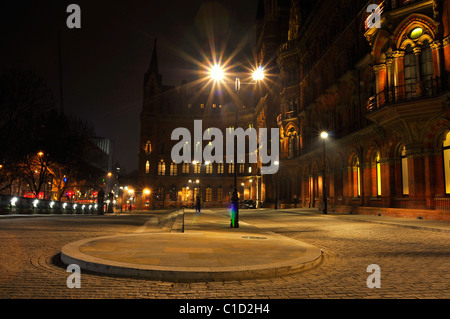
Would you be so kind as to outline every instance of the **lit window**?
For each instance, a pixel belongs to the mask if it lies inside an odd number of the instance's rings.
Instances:
[[[210,163],[206,165],[206,173],[208,174],[212,174],[213,170],[212,164]]]
[[[411,39],[418,39],[423,33],[423,29],[419,27],[416,27],[418,28],[414,28],[411,32],[410,35]]]
[[[175,163],[171,163],[170,168],[170,176],[177,176],[177,165]]]
[[[196,163],[192,165],[194,165],[194,173],[196,174],[200,174],[201,172],[201,165],[200,163]]]
[[[352,163],[352,171],[353,177],[352,175],[353,191],[353,196],[355,197],[359,197],[361,193],[361,188],[360,169],[360,165],[359,160],[357,156],[354,156]]]
[[[212,189],[211,187],[207,187],[206,190],[206,194],[205,194],[206,196],[205,201],[209,202],[212,201]]]
[[[145,173],[148,174],[150,173],[150,163],[151,162],[147,161],[145,167]]]
[[[373,177],[375,190],[376,192],[376,196],[381,196],[381,172],[380,157],[379,152],[375,152],[373,156],[372,165],[374,172],[375,173]]]
[[[228,166],[228,172],[229,174],[234,173],[234,163],[229,163]]]
[[[408,170],[408,160],[406,154],[406,149],[404,145],[401,152],[401,165],[402,185],[402,194],[405,195],[409,195],[409,189]]]
[[[222,163],[218,163],[217,169],[217,173],[219,174],[223,174],[224,170],[224,164]]]
[[[448,132],[446,136],[446,138],[443,144],[443,152],[444,168],[445,188],[445,192],[446,194],[450,194],[450,132]]]
[[[166,171],[165,163],[162,159],[158,164],[158,175],[165,175],[165,169]]]
[[[145,147],[145,151],[147,154],[151,154],[152,150],[151,144],[150,141],[147,141]]]

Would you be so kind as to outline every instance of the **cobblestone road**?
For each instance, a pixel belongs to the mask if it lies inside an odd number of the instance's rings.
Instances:
[[[243,281],[175,283],[115,277],[82,272],[80,289],[68,289],[65,283],[69,274],[57,261],[56,256],[64,245],[81,239],[142,231],[155,231],[159,229],[156,215],[136,216],[74,216],[0,219],[0,298],[177,298],[235,298],[239,299],[260,298],[437,298],[450,298],[450,233],[416,229],[359,221],[316,214],[300,214],[292,212],[242,211],[241,221],[268,231],[272,231],[316,246],[324,250],[324,260],[316,269],[284,277]],[[370,274],[366,270],[369,264],[378,264],[381,269],[381,288],[369,289],[365,283]]]

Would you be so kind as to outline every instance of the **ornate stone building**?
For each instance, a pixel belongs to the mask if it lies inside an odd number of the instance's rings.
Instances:
[[[389,214],[423,218],[450,219],[450,132],[449,110],[450,98],[448,74],[450,70],[449,21],[450,0],[400,0],[380,1],[346,0],[303,1],[260,0],[256,20],[256,59],[270,71],[270,82],[256,95],[248,90],[248,99],[238,104],[248,106],[241,110],[239,127],[278,127],[280,131],[280,166],[277,174],[261,176],[257,164],[249,174],[247,166],[239,179],[239,185],[252,179],[259,181],[240,191],[245,196],[264,202],[265,206],[322,208],[324,201],[324,187],[329,211],[378,214]],[[141,118],[140,175],[142,186],[149,185],[158,193],[161,188],[170,199],[178,197],[169,193],[174,184],[180,203],[184,198],[188,180],[197,178],[191,172],[181,176],[182,167],[178,166],[178,175],[170,178],[170,133],[173,127],[191,127],[194,118],[204,118],[205,127],[229,127],[234,116],[217,116],[217,112],[228,110],[231,106],[214,107],[206,102],[206,97],[189,97],[182,88],[164,88],[156,64],[153,60],[145,79],[145,99]],[[210,199],[211,204],[227,203],[232,176],[200,173],[210,191],[202,188],[202,197]],[[158,175],[161,159],[166,164],[166,175]],[[325,141],[319,137],[323,130],[330,135]],[[373,14],[367,8],[374,3],[378,6]]]
[[[186,128],[194,135],[194,120],[201,120],[203,131],[209,128],[219,128],[225,136],[225,129],[235,126],[235,105],[239,106],[238,112],[239,120],[238,127],[246,128],[253,127],[253,119],[254,109],[252,103],[255,91],[244,86],[238,94],[230,94],[223,90],[216,90],[212,96],[209,90],[202,90],[200,86],[190,85],[184,81],[179,87],[172,87],[163,85],[158,66],[156,39],[149,69],[144,78],[144,97],[143,106],[140,118],[141,128],[139,155],[138,182],[136,193],[136,208],[151,208],[192,207],[198,193],[205,207],[223,207],[229,203],[234,187],[234,169],[236,169],[239,195],[242,200],[251,198],[260,200],[261,193],[259,180],[256,175],[256,164],[252,164],[247,161],[237,164],[227,163],[225,144],[223,151],[224,157],[221,163],[194,162],[194,153],[197,148],[203,151],[208,142],[204,140],[196,146],[191,140],[191,163],[185,163],[177,164],[172,161],[171,153],[173,146],[180,141],[171,139],[172,132],[177,128]],[[145,189],[150,190],[150,194],[145,194]]]
[[[330,211],[347,211],[377,214],[394,214],[415,217],[449,219],[450,164],[447,152],[450,124],[448,119],[449,93],[448,73],[450,69],[449,24],[450,1],[377,1],[377,11],[370,17],[367,8],[374,1],[319,1],[306,20],[298,23],[302,1],[292,1],[288,41],[279,46],[277,60],[280,70],[279,113],[277,121],[281,134],[282,159],[278,176],[274,181],[273,188],[284,206],[291,206],[294,202],[303,207],[322,207],[324,187]],[[329,137],[325,142],[325,152],[320,135],[320,131],[328,131]],[[380,27],[370,27],[376,16],[380,16]]]

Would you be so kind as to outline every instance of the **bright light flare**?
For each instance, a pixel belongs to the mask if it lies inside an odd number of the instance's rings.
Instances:
[[[210,77],[215,81],[222,81],[224,77],[224,72],[221,66],[217,64],[216,64],[211,68],[210,73]]]
[[[17,197],[13,197],[10,202],[12,206],[16,206],[16,204],[18,200],[18,198]]]
[[[260,66],[255,70],[254,71],[252,76],[253,80],[258,81],[263,80],[265,75],[264,74],[264,69]]]
[[[328,133],[324,131],[325,132],[321,132],[320,136],[322,136],[320,137],[324,139],[328,138]]]

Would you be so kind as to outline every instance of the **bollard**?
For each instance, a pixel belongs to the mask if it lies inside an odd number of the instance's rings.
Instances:
[[[183,207],[183,212],[182,227],[182,233],[184,233],[184,229],[185,221],[184,223],[185,217],[185,211]]]

